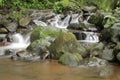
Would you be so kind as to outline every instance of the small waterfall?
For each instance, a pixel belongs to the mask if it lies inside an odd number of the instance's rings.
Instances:
[[[4,55],[4,51],[9,49],[16,50],[22,49],[26,49],[30,43],[30,36],[23,37],[20,33],[16,33],[12,35],[13,40],[14,41],[9,44],[10,45],[0,47],[0,51],[2,51],[0,54],[0,55]]]
[[[74,33],[79,42],[86,42],[91,43],[95,43],[99,42],[99,33],[92,32],[88,32],[82,31],[84,32],[78,32]]]
[[[70,18],[72,16],[68,15],[61,23],[61,24],[58,25],[58,28],[67,28],[69,24]]]
[[[68,17],[65,17],[62,21],[61,18],[62,15],[57,15],[53,18],[48,20],[48,24],[49,22],[50,26],[60,28],[67,28],[68,24],[69,26],[69,21],[71,16],[69,15],[66,16]]]
[[[70,22],[70,24],[77,23],[79,23],[79,20],[78,20],[80,16],[79,14],[72,14],[71,18],[72,18]]]

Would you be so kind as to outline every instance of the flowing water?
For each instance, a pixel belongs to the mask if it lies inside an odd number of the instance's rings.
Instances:
[[[92,68],[74,68],[65,66],[60,64],[56,61],[50,61],[52,62],[47,61],[43,62],[25,62],[17,61],[13,61],[9,59],[0,59],[0,80],[120,80],[119,74],[120,76],[120,69],[116,66],[115,68],[114,66],[114,71],[117,71],[113,73],[115,73],[115,74],[109,77],[100,77],[98,73],[98,69],[94,68],[90,69]]]
[[[1,46],[0,47],[0,55],[4,55],[4,51],[10,49],[15,50],[26,49],[30,43],[30,36],[29,35],[31,34],[27,33],[30,34],[25,37],[22,37],[24,36],[19,33],[16,33],[12,35],[13,43],[12,41],[9,45]]]
[[[9,59],[2,58],[1,60],[0,58],[0,80],[120,80],[120,70],[119,66],[112,66],[110,67],[112,71],[111,70],[111,75],[101,76],[100,75],[100,69],[98,68],[79,67],[70,67],[63,65],[59,64],[58,62],[53,60],[54,61],[37,62],[29,62],[17,61],[13,61]],[[9,45],[0,47],[0,55],[4,53],[4,49],[24,49],[30,44],[29,40],[29,36],[25,38],[19,34],[14,34],[13,37],[13,42]],[[59,15],[55,17],[55,20],[51,20],[50,22],[51,24],[49,25],[54,26],[60,28],[66,28],[69,24],[70,15],[69,15],[65,18],[62,20],[60,20],[60,16]],[[84,42],[99,42],[98,35],[93,32],[89,32],[91,33],[84,32],[84,34],[86,34],[85,40],[82,41]],[[78,23],[78,16],[80,15],[74,15],[75,19],[73,18],[72,17],[71,23]],[[36,24],[41,23],[38,25],[42,25],[46,26],[47,24],[43,22],[39,21],[34,21]],[[80,36],[82,36],[81,40],[83,37],[83,35]]]

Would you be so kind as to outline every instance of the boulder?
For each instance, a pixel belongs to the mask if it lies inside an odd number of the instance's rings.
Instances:
[[[113,49],[105,48],[101,54],[100,53],[101,58],[106,60],[109,61],[113,61],[115,57],[113,53]]]
[[[111,42],[111,38],[112,34],[111,32],[112,32],[111,28],[106,28],[102,30],[101,33],[101,41]]]
[[[101,42],[102,43],[98,43],[92,46],[91,45],[90,51],[90,55],[93,56],[98,56],[102,53],[104,46],[105,45]]]
[[[79,43],[76,39],[74,35],[75,34],[73,34],[70,32],[67,33],[63,32],[61,33],[60,34],[54,41],[54,43],[53,41],[49,47],[49,50],[52,56],[52,58],[57,59],[59,59],[60,58],[63,53],[64,55],[64,52],[67,52],[72,54],[77,53],[81,54],[83,57],[86,51],[86,49],[81,45]]]
[[[83,58],[82,57],[79,53],[73,53],[75,54],[67,53],[68,52],[65,53],[60,57],[59,62],[65,65],[72,66],[78,66],[80,62]]]
[[[84,10],[89,12],[92,13],[96,12],[97,8],[94,6],[84,6],[83,9]]]
[[[79,24],[77,23],[70,24],[67,28],[67,29],[72,30],[84,30],[93,31],[97,31],[96,25],[88,23],[80,22]]]
[[[23,27],[25,27],[30,23],[31,19],[28,15],[27,17],[21,18],[19,21],[19,25]]]
[[[120,62],[120,52],[119,52],[116,57],[117,57],[117,58]]]
[[[94,24],[95,24],[97,29],[100,30],[102,30],[104,28],[103,25],[104,15],[101,14],[96,12],[95,14],[94,12],[93,16],[92,14],[88,20],[89,23]]]
[[[44,39],[38,39],[40,40],[36,40],[31,43],[27,48],[28,51],[34,53],[36,54],[34,55],[40,55],[46,52],[47,51],[49,50],[47,48],[50,44],[51,43]]]
[[[116,23],[110,28],[112,29],[110,33],[112,33],[111,39],[113,43],[114,41],[115,43],[120,42],[120,23]]]
[[[120,23],[115,23],[114,25],[109,28],[104,28],[106,29],[102,30],[102,34],[101,32],[103,40],[108,41],[106,42],[111,42],[111,41],[115,43],[120,42]]]
[[[6,23],[5,25],[7,29],[11,32],[16,32],[18,26],[17,22],[13,22],[9,23]]]
[[[32,42],[35,40],[42,38],[44,38],[44,39],[48,37],[55,38],[59,35],[60,31],[60,30],[55,29],[51,27],[46,27],[38,26],[40,27],[36,27],[32,32],[30,40]]]
[[[8,33],[8,30],[7,29],[3,27],[4,28],[0,28],[0,33]]]

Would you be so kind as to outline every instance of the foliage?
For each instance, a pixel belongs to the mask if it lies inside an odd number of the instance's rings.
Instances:
[[[80,9],[81,8],[85,6],[86,5],[93,5],[97,7],[98,9],[102,9],[106,11],[111,11],[111,10],[116,8],[119,7],[120,7],[120,1],[118,0],[53,0],[55,1],[51,0],[0,0],[0,7],[10,8],[21,9],[21,7],[28,8],[43,9],[54,9],[54,11],[60,13],[64,11],[65,10],[69,9],[75,11],[79,11]]]

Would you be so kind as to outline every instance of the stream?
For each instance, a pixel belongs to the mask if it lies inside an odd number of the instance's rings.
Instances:
[[[106,77],[100,77],[98,73],[98,69],[96,68],[82,68],[76,67],[76,68],[65,66],[60,64],[56,61],[52,60],[53,61],[37,62],[27,62],[17,61],[13,61],[9,59],[0,59],[0,80],[120,80],[120,68],[118,66],[114,66],[110,67],[113,69],[113,75],[109,76],[110,77],[104,76]]]

